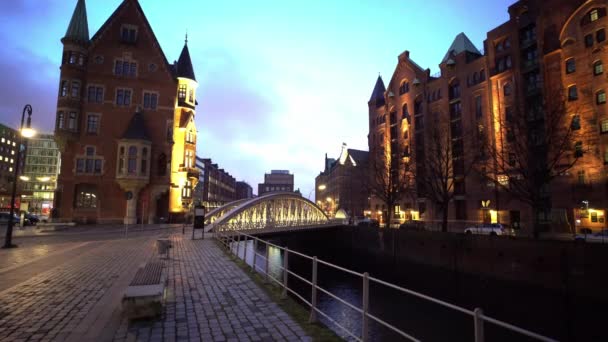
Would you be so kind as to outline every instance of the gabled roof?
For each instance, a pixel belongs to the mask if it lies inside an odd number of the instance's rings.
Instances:
[[[78,1],[72,16],[67,30],[64,39],[68,39],[80,42],[89,42],[89,36],[88,23],[86,11],[86,5],[84,0],[78,0]]]
[[[358,150],[354,149],[348,149],[348,153],[358,164],[363,162],[367,161],[369,156],[369,152],[367,151]]]
[[[157,47],[159,51],[167,69],[174,76],[172,65],[168,61],[155,35],[153,30],[138,1],[136,0],[124,0],[108,18],[91,39],[91,43],[93,43],[102,36],[103,32],[110,26],[113,20],[122,9],[128,4],[133,4],[143,19],[144,24],[151,34],[153,42]]]
[[[475,53],[481,55],[481,53],[463,32],[457,35],[452,44],[448,50],[442,61],[442,63],[446,62],[452,55],[457,55],[465,51]]]
[[[122,139],[137,140],[143,140],[150,141],[149,137],[148,137],[143,114],[139,109],[134,114],[125,132],[122,137]]]
[[[191,59],[187,43],[187,39],[186,41],[179,58],[176,67],[176,76],[185,78],[190,79],[196,81]]]
[[[384,98],[384,93],[386,90],[384,83],[380,75],[379,75],[370,98],[370,102],[379,98]]]

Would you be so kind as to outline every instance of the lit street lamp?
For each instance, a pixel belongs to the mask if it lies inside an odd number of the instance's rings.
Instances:
[[[19,170],[19,166],[21,161],[21,157],[24,138],[30,138],[35,135],[35,131],[31,127],[31,121],[32,109],[31,105],[28,104],[23,108],[20,130],[19,129],[18,148],[14,168],[14,177],[11,198],[11,206],[7,229],[6,232],[5,243],[3,248],[13,248],[18,246],[13,244],[12,243],[12,236],[14,221],[15,201]],[[24,127],[25,115],[27,111],[28,115],[25,129]]]

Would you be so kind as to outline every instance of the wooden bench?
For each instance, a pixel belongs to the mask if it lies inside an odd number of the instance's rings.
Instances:
[[[152,260],[138,269],[136,275],[127,288],[122,300],[123,311],[129,319],[149,318],[157,316],[162,313],[162,307],[164,299],[164,294],[166,282],[166,276],[164,270],[164,263],[159,260]]]

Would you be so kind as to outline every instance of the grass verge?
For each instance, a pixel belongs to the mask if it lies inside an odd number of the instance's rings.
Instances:
[[[251,267],[240,259],[230,253],[216,240],[215,242],[220,249],[234,261],[236,265],[240,267],[249,277],[260,288],[284,311],[302,327],[302,329],[315,341],[324,342],[345,341],[337,335],[331,330],[321,323],[309,323],[308,320],[310,315],[310,311],[306,309],[289,296],[285,299],[281,298],[282,289],[278,285],[271,283],[267,283],[262,275],[257,272],[253,272]]]

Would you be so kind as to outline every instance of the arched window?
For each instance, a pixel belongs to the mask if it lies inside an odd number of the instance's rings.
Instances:
[[[408,107],[407,103],[404,103],[402,109],[402,116],[405,118],[409,117]]]
[[[127,170],[128,174],[136,174],[137,170],[137,147],[133,146],[130,146],[128,150],[128,166]]]
[[[504,96],[510,96],[512,92],[512,88],[510,84],[511,83],[506,83],[503,87]]]
[[[572,85],[568,87],[568,101],[574,101],[578,99],[577,85]]]
[[[606,16],[606,8],[602,7],[598,7],[600,8],[594,8],[589,11],[581,20],[581,26],[582,26],[595,22],[599,19],[605,16]]]
[[[145,146],[142,150],[142,155],[140,172],[142,175],[146,175],[148,171],[148,148],[146,147]]]
[[[123,146],[121,146],[119,150],[119,164],[118,173],[120,174],[124,174],[125,172],[125,147]]]
[[[450,83],[449,90],[449,98],[450,100],[460,98],[460,87],[459,82],[458,80],[454,80]]]
[[[158,176],[164,176],[166,175],[167,163],[167,158],[165,154],[163,153],[161,153],[158,158],[158,163],[157,168],[158,168],[157,172]]]
[[[409,92],[409,82],[408,84],[407,80],[403,80],[400,84],[399,93],[401,95],[405,94],[405,93]]]
[[[415,100],[414,109],[414,113],[415,115],[422,114],[423,112],[423,102],[421,97],[419,97]]]
[[[594,62],[593,67],[594,71],[593,72],[595,76],[603,74],[603,64],[601,60],[598,60]]]

